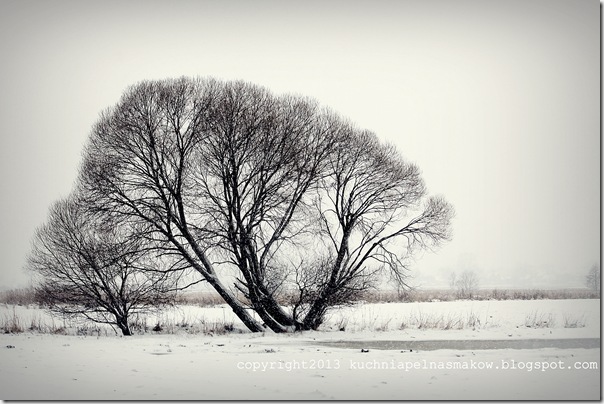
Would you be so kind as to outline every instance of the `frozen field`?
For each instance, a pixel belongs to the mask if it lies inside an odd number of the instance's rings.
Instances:
[[[333,313],[322,331],[284,335],[239,333],[203,333],[198,323],[217,326],[232,323],[237,331],[240,325],[225,307],[204,308],[189,306],[152,316],[146,320],[150,328],[158,321],[164,324],[164,334],[152,332],[122,339],[106,328],[98,335],[78,336],[76,325],[65,324],[68,336],[31,331],[0,335],[0,398],[28,400],[135,400],[296,399],[384,399],[395,400],[438,399],[568,399],[600,399],[600,348],[474,349],[471,344],[476,340],[581,339],[600,338],[600,300],[538,300],[533,301],[475,301],[375,304],[359,305]],[[51,321],[44,312],[34,309],[0,306],[0,320],[18,319],[25,329],[31,324],[43,326]],[[464,340],[468,344],[461,349],[409,350],[403,341]],[[377,341],[401,341],[397,349],[373,349]],[[324,345],[348,340],[350,348]]]

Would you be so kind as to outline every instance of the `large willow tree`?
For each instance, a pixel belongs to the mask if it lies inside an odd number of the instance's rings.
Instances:
[[[417,167],[405,161],[394,147],[381,143],[373,133],[360,130],[310,99],[294,96],[276,96],[263,88],[244,82],[223,82],[215,80],[182,78],[174,80],[146,81],[129,88],[117,104],[103,113],[93,129],[86,149],[77,191],[92,211],[133,223],[157,256],[170,257],[184,268],[192,268],[217,292],[251,331],[261,331],[267,327],[277,332],[319,327],[328,308],[350,301],[388,275],[393,281],[404,284],[407,271],[406,260],[415,249],[439,244],[450,237],[451,206],[440,197],[428,197]]]

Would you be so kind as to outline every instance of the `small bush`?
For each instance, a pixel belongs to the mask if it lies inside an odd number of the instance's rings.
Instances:
[[[476,313],[470,312],[467,317],[466,322],[467,326],[470,328],[477,328],[481,326],[481,322],[479,317]]]
[[[537,311],[527,315],[525,319],[524,326],[528,328],[551,328],[555,327],[555,316],[551,313],[545,314],[547,313],[541,313]]]
[[[9,305],[26,306],[28,305],[39,304],[36,294],[33,288],[21,288],[19,289],[15,289],[3,291],[0,292],[0,302]]]
[[[16,312],[13,307],[13,311],[12,315],[4,316],[2,323],[0,324],[0,328],[5,334],[12,333],[20,333],[24,332],[24,328],[21,319],[17,316]]]
[[[585,315],[582,315],[578,317],[565,314],[563,320],[564,318],[564,328],[584,328],[586,325]]]
[[[342,318],[337,322],[336,327],[337,329],[342,332],[346,331],[346,328],[348,323],[348,319],[346,318]]]
[[[378,326],[375,329],[375,331],[387,331],[389,328],[389,323],[390,323],[392,319],[388,319],[383,322]]]

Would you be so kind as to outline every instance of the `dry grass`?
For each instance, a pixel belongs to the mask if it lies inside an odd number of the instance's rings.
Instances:
[[[536,311],[527,315],[525,319],[524,326],[528,328],[554,328],[557,326],[559,318],[551,313],[545,313]],[[586,327],[586,321],[585,314],[579,315],[563,314],[562,319],[564,328],[582,328]]]
[[[587,289],[564,289],[554,290],[532,289],[484,289],[476,291],[471,300],[540,300],[549,299],[553,300],[566,299],[589,299],[600,298],[599,294]],[[363,296],[363,301],[368,303],[413,302],[430,302],[453,301],[458,300],[456,291],[450,290],[412,290],[401,293],[396,291],[382,291],[369,293]]]
[[[13,312],[9,314],[5,314],[1,320],[0,325],[0,329],[5,333],[20,333],[24,331],[24,327],[23,323],[20,318],[16,313],[13,307]]]
[[[483,329],[500,326],[487,314],[482,316],[471,310],[465,313],[427,313],[421,310],[411,312],[403,316],[395,316],[391,318],[383,318],[374,311],[370,310],[361,312],[356,320],[338,316],[332,320],[325,323],[325,329],[356,332],[361,331],[374,331],[378,332],[415,329],[422,330],[446,330]]]
[[[77,335],[112,335],[121,333],[110,326],[53,317],[48,320],[43,320],[41,315],[24,321],[16,312],[15,306],[41,306],[36,301],[33,289],[27,288],[0,292],[0,302],[13,307],[12,311],[5,313],[0,319],[0,332],[7,333],[32,332]],[[369,315],[361,320],[361,328],[376,331],[411,328],[426,329],[473,329],[487,326],[488,318],[481,319],[474,312],[463,315],[427,314],[419,312],[404,319],[397,319],[395,324],[390,320],[378,320],[377,316]],[[218,335],[236,331],[233,322],[208,320],[203,318],[176,318],[164,316],[158,320],[142,314],[131,317],[131,330],[137,334],[154,333],[171,334],[182,333]],[[586,289],[546,290],[531,289],[521,290],[509,290],[494,289],[478,291],[472,300],[529,300],[552,299],[584,299],[599,298],[598,294]],[[400,302],[432,302],[457,300],[455,290],[415,290],[402,293],[394,291],[380,291],[364,295],[362,302],[373,303]],[[192,305],[202,307],[209,307],[225,304],[218,294],[206,292],[186,292],[177,297],[176,305]],[[556,317],[550,313],[534,312],[526,316],[523,326],[530,328],[551,328],[556,326]],[[562,321],[565,328],[581,328],[586,326],[585,316],[576,316],[564,315]],[[343,319],[334,325],[337,330],[346,331],[349,325],[348,319]]]
[[[478,290],[471,300],[533,300],[554,299],[588,299],[599,298],[598,294],[587,289],[568,289],[554,290],[532,289],[491,289],[487,290]],[[391,290],[387,291],[374,291],[366,293],[361,300],[367,303],[425,302],[458,301],[457,292],[452,290],[414,290],[402,292]],[[208,307],[224,304],[222,298],[217,294],[209,292],[188,292],[177,297],[176,303]],[[286,304],[290,299],[284,296],[282,304]]]
[[[564,314],[563,319],[564,324],[564,328],[582,328],[586,327],[586,319],[584,314],[580,316],[576,316],[572,315]]]
[[[0,303],[11,305],[25,306],[30,305],[39,304],[36,298],[36,295],[33,288],[25,288],[21,289],[13,289],[4,291],[0,291]]]
[[[543,313],[538,311],[534,311],[526,316],[524,326],[528,328],[554,328],[556,324],[556,320],[555,316],[551,313]]]
[[[81,336],[121,335],[120,331],[110,325],[93,323],[87,320],[70,319],[54,317],[47,317],[45,321],[41,315],[33,317],[28,321],[23,319],[17,312],[14,305],[12,311],[4,314],[0,321],[0,332],[7,334],[15,334],[27,332],[46,334],[74,335]],[[220,320],[209,320],[204,318],[188,319],[183,316],[178,320],[168,316],[163,316],[158,321],[152,320],[145,315],[134,315],[130,320],[131,331],[136,334],[156,333],[161,334],[176,334],[185,333],[189,334],[222,335],[229,333],[242,331],[237,329],[232,321]]]
[[[488,325],[487,321],[482,321],[476,313],[470,312],[465,315],[437,314],[425,314],[419,311],[418,313],[410,316],[407,320],[402,323],[401,327],[407,328],[428,329],[450,330],[454,329],[458,330],[483,328]]]
[[[178,321],[174,321],[170,319],[163,319],[160,321],[155,323],[150,329],[153,333],[162,334],[177,334],[181,333],[192,334],[217,335],[222,335],[234,332],[240,332],[235,327],[233,321],[213,320],[208,320],[203,318],[192,321],[182,320]],[[149,328],[148,327],[142,332],[148,332]]]
[[[55,334],[67,334],[68,327],[65,322],[57,323],[53,318],[49,321],[44,321],[40,315],[32,318],[28,321],[22,319],[17,313],[14,305],[12,312],[4,315],[0,320],[0,332],[7,334],[14,333],[12,334],[27,332],[33,332]],[[78,330],[75,326],[74,330]]]
[[[181,294],[177,296],[176,300],[176,304],[183,305],[194,305],[202,307],[210,307],[219,305],[224,303],[224,301],[218,294],[209,292],[187,292]]]
[[[476,292],[471,300],[531,300],[554,299],[589,299],[600,298],[599,294],[588,289],[564,289],[554,290],[532,289],[483,289]],[[368,303],[417,302],[433,302],[458,300],[456,291],[450,290],[414,290],[402,292],[387,291],[374,291],[366,293],[361,300]],[[177,296],[175,304],[180,305],[193,305],[201,307],[210,307],[224,304],[223,300],[217,293],[207,292],[185,292]],[[22,306],[35,305],[42,305],[36,298],[33,288],[17,289],[0,292],[0,303]],[[281,303],[286,304],[290,299],[283,295]]]

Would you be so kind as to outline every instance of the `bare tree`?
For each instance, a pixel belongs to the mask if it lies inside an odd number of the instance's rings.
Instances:
[[[458,298],[465,299],[472,299],[477,291],[479,286],[479,279],[477,274],[473,271],[469,270],[464,270],[458,278],[455,273],[452,273],[450,280],[451,286],[456,292]]]
[[[596,264],[591,267],[586,277],[585,283],[587,287],[598,294],[600,293],[601,287],[601,274],[599,265]]]
[[[434,245],[447,238],[452,208],[441,198],[425,198],[425,189],[415,166],[403,162],[393,147],[381,145],[373,134],[359,131],[312,100],[291,96],[276,97],[265,89],[246,83],[183,79],[145,82],[130,88],[116,106],[104,113],[91,134],[80,177],[81,193],[92,208],[136,223],[143,231],[139,235],[151,244],[159,256],[176,257],[183,268],[192,268],[214,288],[250,330],[260,331],[267,327],[277,332],[318,327],[328,307],[349,300],[372,285],[384,267],[399,283],[404,281],[405,260],[413,248]],[[292,308],[282,306],[278,296],[299,291]],[[301,253],[310,243],[318,243],[316,254]],[[415,212],[411,220],[401,222],[409,212]]]
[[[52,312],[70,316],[83,317],[93,321],[117,326],[125,336],[131,335],[129,317],[134,313],[139,313],[151,307],[157,307],[171,302],[178,283],[176,278],[170,277],[170,271],[158,270],[159,261],[151,258],[144,243],[131,235],[127,225],[110,220],[107,216],[100,218],[87,214],[85,208],[72,198],[56,202],[51,208],[48,222],[37,230],[27,266],[41,279],[35,291]]]
[[[226,256],[225,260],[239,271],[236,287],[250,303],[265,325],[278,332],[285,331],[294,325],[294,320],[276,300],[276,294],[287,278],[279,268],[282,264],[274,259],[278,249],[292,242],[305,231],[304,209],[306,196],[325,170],[326,159],[333,147],[333,132],[339,125],[338,120],[328,115],[321,115],[316,103],[302,98],[288,97],[274,98],[263,89],[244,83],[227,83],[209,115],[207,135],[201,142],[199,159],[200,167],[195,177],[197,188],[203,190],[208,202],[204,207],[212,219],[199,233],[214,240]]]
[[[86,152],[80,179],[84,196],[94,208],[121,216],[127,220],[138,221],[148,229],[145,238],[154,243],[160,254],[179,256],[205,280],[212,286],[251,331],[261,331],[263,327],[223,283],[208,252],[216,243],[203,229],[210,228],[211,216],[206,208],[208,200],[195,185],[191,174],[198,166],[196,149],[206,135],[210,109],[219,93],[218,84],[212,81],[204,83],[183,79],[162,82],[144,82],[129,89],[118,104],[103,115],[93,130]]]
[[[319,232],[324,242],[327,253],[331,258],[325,281],[321,282],[317,296],[308,307],[303,323],[304,328],[317,328],[322,322],[327,309],[332,306],[348,302],[375,285],[385,272],[397,285],[405,287],[408,267],[407,261],[415,249],[435,246],[450,237],[449,229],[453,208],[440,197],[425,198],[426,191],[417,167],[405,161],[393,146],[381,144],[373,133],[351,129],[344,132],[336,150],[330,157],[330,170],[317,189],[316,205],[320,226]]]

